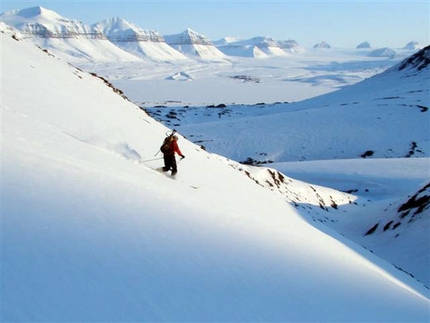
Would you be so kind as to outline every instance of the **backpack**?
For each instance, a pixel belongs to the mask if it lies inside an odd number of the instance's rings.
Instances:
[[[170,146],[172,141],[173,136],[171,135],[167,137],[166,137],[163,142],[160,148],[160,150],[162,153],[166,153],[170,150]]]
[[[173,130],[168,136],[168,133],[166,133],[166,137],[163,142],[160,148],[160,150],[162,153],[166,153],[169,152],[171,143],[173,139],[174,134],[175,136],[176,131],[174,128]]]

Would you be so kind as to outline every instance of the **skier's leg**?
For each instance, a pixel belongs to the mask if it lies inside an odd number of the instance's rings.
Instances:
[[[177,173],[177,165],[175,156],[173,156],[172,161],[171,167],[172,171],[172,175],[173,175]]]
[[[166,172],[170,170],[172,164],[172,160],[171,156],[167,155],[164,155],[164,164],[163,171]]]

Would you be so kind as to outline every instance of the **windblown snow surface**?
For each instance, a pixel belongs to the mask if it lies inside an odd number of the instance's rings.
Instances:
[[[426,322],[429,318],[429,292],[423,283],[325,225],[309,219],[328,213],[346,218],[363,203],[363,197],[292,179],[272,169],[246,166],[202,149],[180,135],[179,145],[186,158],[179,163],[180,171],[175,179],[153,170],[163,164],[156,152],[167,128],[147,115],[102,78],[84,72],[27,42],[1,33],[2,55],[2,297],[2,321],[41,322],[122,322],[167,321],[230,322],[234,321],[333,322]],[[405,175],[404,184],[416,187],[429,173],[423,175],[428,163],[407,164],[416,171],[412,179]],[[428,217],[419,223],[428,233]],[[416,234],[420,230],[411,228],[410,232]]]

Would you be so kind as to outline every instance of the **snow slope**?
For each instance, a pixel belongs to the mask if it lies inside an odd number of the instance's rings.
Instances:
[[[327,212],[316,215],[314,209],[309,215],[310,220],[324,223],[347,237],[407,271],[428,286],[430,282],[429,269],[429,194],[417,194],[430,182],[429,169],[429,121],[428,48],[393,66],[382,74],[330,94],[291,104],[270,104],[167,108],[156,107],[147,109],[154,117],[178,129],[193,141],[212,151],[246,163],[257,164],[268,164],[291,177],[315,184],[357,194],[360,208],[348,211],[347,217]],[[415,209],[401,212],[401,205],[415,204]],[[421,196],[417,201],[407,202],[415,195]],[[375,226],[374,234],[364,235]]]
[[[275,168],[293,178],[317,185],[328,187],[353,194],[358,198],[354,201],[358,208],[349,208],[347,216],[330,212],[323,212],[319,215],[309,214],[311,220],[323,223],[339,232],[346,237],[401,268],[428,286],[430,282],[430,277],[428,269],[430,264],[430,255],[429,250],[430,238],[428,233],[430,229],[429,212],[430,195],[427,188],[423,190],[430,182],[429,174],[430,164],[430,158],[391,158],[389,159],[355,159],[280,163],[272,164]]]
[[[257,184],[246,175],[247,167],[207,152],[181,137],[179,146],[187,157],[179,164],[180,172],[175,180],[151,169],[160,166],[160,161],[142,162],[153,158],[167,129],[143,113],[100,78],[89,75],[41,51],[28,42],[15,40],[9,35],[1,35],[3,61],[2,66],[2,318],[7,321],[319,321],[423,322],[429,319],[428,290],[405,273],[329,229],[322,231],[307,223],[296,208],[274,192]]]

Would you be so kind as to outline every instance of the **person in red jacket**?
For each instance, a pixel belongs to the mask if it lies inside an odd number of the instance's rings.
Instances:
[[[177,143],[178,139],[179,138],[175,135],[174,135],[171,142],[168,150],[164,153],[163,152],[164,164],[163,171],[166,172],[170,170],[172,171],[171,175],[175,175],[177,172],[177,164],[175,156],[175,152],[176,153],[183,158],[185,158],[185,157],[182,153]]]

